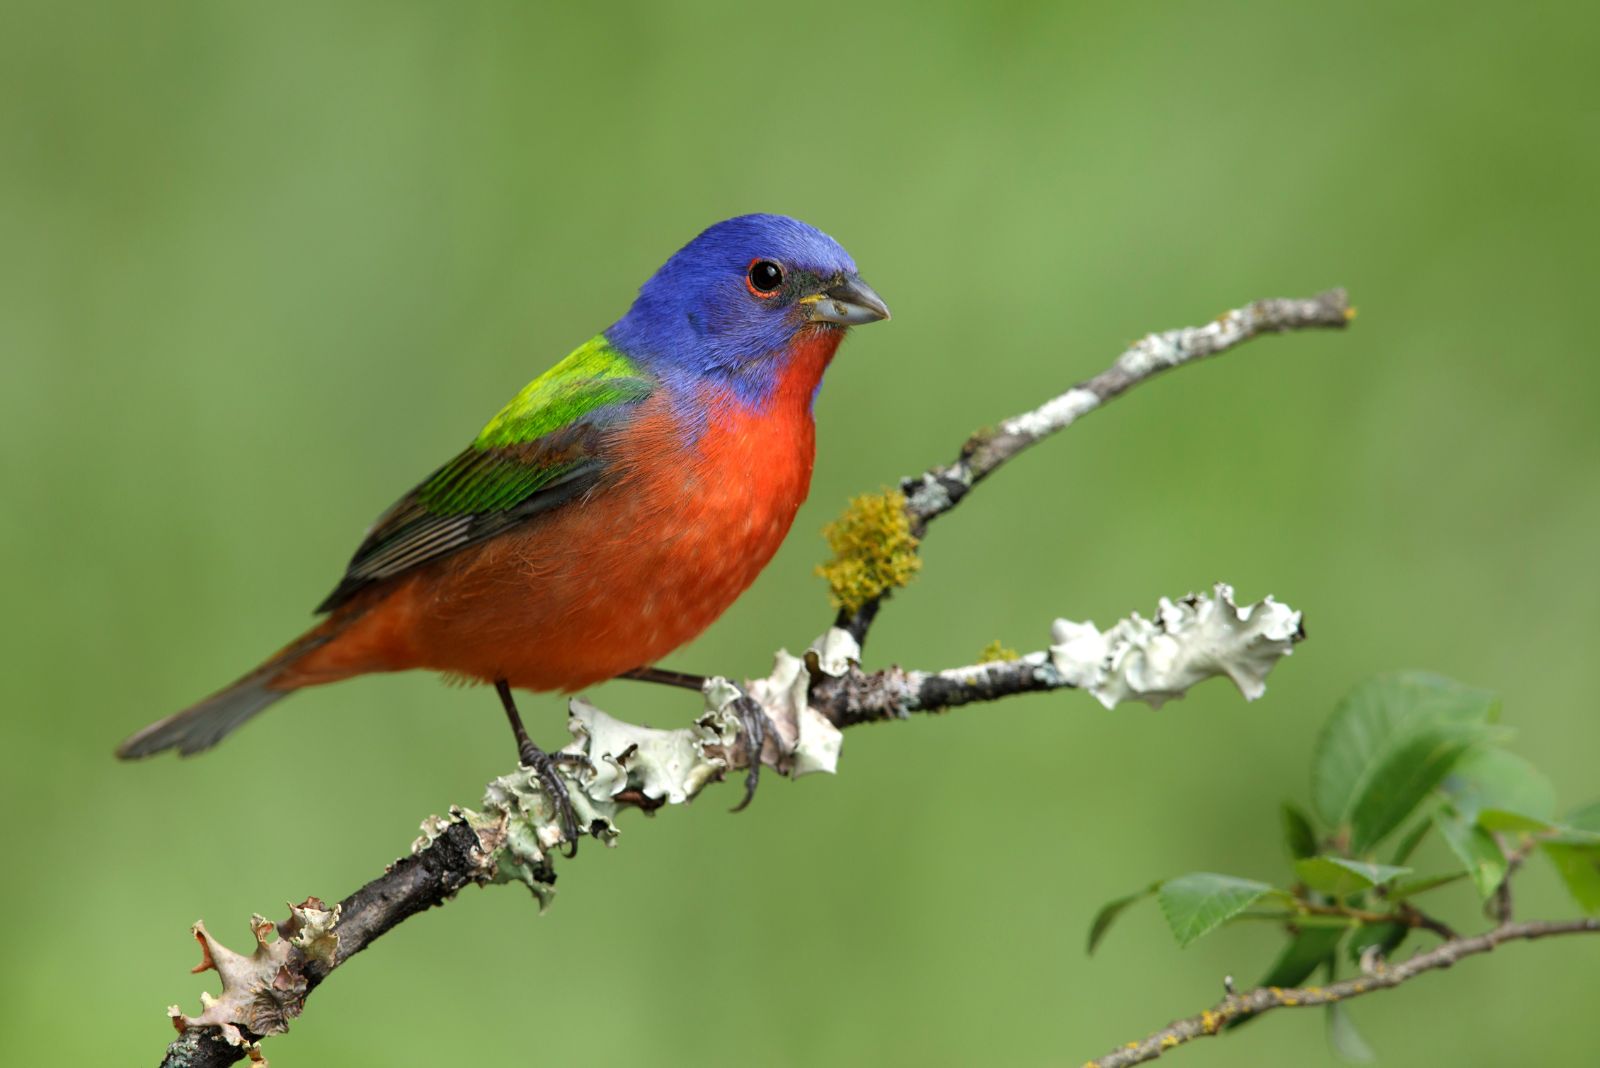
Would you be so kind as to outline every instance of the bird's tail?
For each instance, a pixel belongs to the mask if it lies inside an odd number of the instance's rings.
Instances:
[[[210,748],[264,709],[298,689],[298,684],[285,678],[285,672],[295,661],[326,641],[329,636],[326,623],[299,638],[255,670],[226,688],[186,709],[146,726],[123,741],[115,752],[120,759],[137,759],[175,748],[181,755],[190,755]]]

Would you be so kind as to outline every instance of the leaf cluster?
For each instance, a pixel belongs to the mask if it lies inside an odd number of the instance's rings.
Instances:
[[[1334,708],[1312,752],[1310,809],[1288,802],[1281,808],[1282,834],[1291,862],[1290,874],[1272,883],[1217,873],[1190,873],[1163,880],[1103,906],[1091,924],[1087,949],[1094,953],[1115,920],[1131,905],[1153,895],[1181,947],[1227,924],[1246,921],[1274,922],[1284,929],[1288,942],[1260,980],[1260,986],[1294,987],[1321,969],[1332,982],[1345,961],[1364,964],[1391,955],[1419,932],[1448,938],[1450,929],[1424,912],[1417,899],[1447,885],[1468,882],[1487,903],[1535,850],[1548,857],[1578,905],[1588,913],[1600,912],[1600,801],[1557,817],[1554,788],[1536,768],[1505,747],[1510,733],[1498,723],[1499,704],[1494,695],[1435,675],[1413,672],[1379,676],[1358,686]],[[1348,1059],[1367,1060],[1372,1056],[1338,1003],[1330,1006],[1329,1037]],[[1453,865],[1420,872],[1411,862],[1419,846],[1431,833],[1443,840]]]

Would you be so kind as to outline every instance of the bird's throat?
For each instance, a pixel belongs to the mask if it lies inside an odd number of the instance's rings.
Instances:
[[[774,405],[785,408],[801,407],[809,412],[824,375],[846,333],[846,329],[828,324],[815,324],[802,328],[797,334],[782,362],[774,387],[772,401]]]

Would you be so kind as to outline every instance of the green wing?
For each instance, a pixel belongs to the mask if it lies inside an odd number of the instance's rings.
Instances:
[[[608,344],[602,335],[594,338],[529,385],[486,425],[472,445],[406,495],[377,521],[353,557],[341,583],[317,609],[330,612],[362,590],[488,538],[570,500],[593,487],[605,471],[604,436],[650,395],[654,384],[640,369]]]

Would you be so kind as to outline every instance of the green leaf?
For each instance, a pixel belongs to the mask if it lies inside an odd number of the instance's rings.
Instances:
[[[1581,908],[1589,914],[1600,912],[1600,845],[1579,845],[1551,842],[1541,846],[1555,866],[1570,894]]]
[[[1559,844],[1582,846],[1600,846],[1600,801],[1572,811],[1563,822],[1552,826],[1549,841]]]
[[[1490,727],[1474,724],[1437,723],[1416,727],[1396,737],[1392,745],[1371,769],[1352,805],[1347,819],[1351,830],[1350,851],[1358,854],[1368,851],[1413,814],[1417,807],[1469,751],[1492,736]]]
[[[1553,863],[1572,897],[1586,913],[1600,912],[1600,842],[1591,841],[1588,837],[1600,831],[1600,802],[1594,802],[1569,813],[1564,822],[1565,826],[1553,841],[1545,843],[1542,847]]]
[[[1496,810],[1549,821],[1555,810],[1555,792],[1548,779],[1523,758],[1503,749],[1490,747],[1477,750],[1460,760],[1440,785],[1459,812],[1471,819],[1484,810]]]
[[[1453,872],[1420,878],[1396,883],[1387,890],[1385,896],[1388,900],[1395,901],[1402,900],[1457,881],[1468,877],[1468,871],[1462,870]]]
[[[1486,899],[1493,894],[1506,874],[1507,862],[1503,852],[1488,831],[1469,821],[1453,808],[1445,807],[1435,814],[1435,823],[1449,847],[1466,868],[1481,896]]]
[[[1372,1063],[1377,1057],[1356,1029],[1351,1019],[1347,1006],[1338,1001],[1327,1006],[1327,1041],[1334,1052],[1339,1058],[1352,1063]]]
[[[1600,832],[1600,801],[1596,801],[1573,811],[1569,813],[1563,822],[1570,827],[1593,831]]]
[[[1409,868],[1367,863],[1334,856],[1323,855],[1300,860],[1295,863],[1296,876],[1309,888],[1339,897],[1387,884],[1399,876],[1412,872]]]
[[[1338,826],[1350,817],[1370,778],[1407,733],[1426,726],[1444,724],[1483,726],[1493,722],[1498,703],[1494,695],[1436,676],[1415,672],[1379,676],[1358,685],[1340,702],[1319,735],[1313,759],[1312,790],[1314,809],[1327,824]]]
[[[1102,906],[1093,919],[1087,941],[1087,954],[1092,955],[1114,922],[1126,908],[1158,892],[1161,883],[1152,883],[1148,887],[1129,895],[1111,901]]]
[[[1497,831],[1511,833],[1540,833],[1556,830],[1555,826],[1547,820],[1531,817],[1518,812],[1492,808],[1479,809],[1476,821],[1480,827],[1492,832]]]
[[[1280,808],[1285,843],[1292,860],[1311,856],[1317,853],[1316,835],[1309,818],[1302,809],[1290,802],[1284,802]]]
[[[1297,987],[1320,966],[1336,953],[1339,943],[1349,929],[1347,925],[1336,927],[1305,927],[1295,932],[1267,973],[1257,986]]]
[[[1192,873],[1166,881],[1159,887],[1157,899],[1179,945],[1185,947],[1276,890],[1268,884],[1213,873]]]

